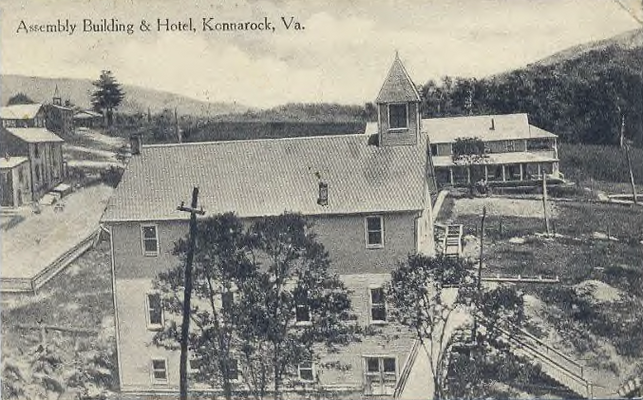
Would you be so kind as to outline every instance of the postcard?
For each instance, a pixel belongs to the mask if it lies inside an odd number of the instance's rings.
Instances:
[[[639,0],[551,0],[353,1],[309,2],[290,0],[188,1],[30,0],[0,5],[0,236],[1,375],[3,399],[259,399],[640,398],[643,394],[643,5]]]

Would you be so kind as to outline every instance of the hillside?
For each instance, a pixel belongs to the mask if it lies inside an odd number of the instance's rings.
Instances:
[[[538,61],[527,66],[543,66],[554,65],[558,63],[577,58],[591,51],[606,49],[610,47],[614,47],[624,50],[640,50],[643,46],[643,29],[638,29],[629,31],[608,39],[583,44],[569,48]]]
[[[480,79],[469,79],[454,77],[445,77],[440,82],[430,81],[421,88],[424,99],[424,114],[429,117],[465,115],[469,112],[469,95],[472,94],[471,109],[473,114],[484,114],[525,112],[529,114],[531,123],[559,135],[562,141],[577,143],[604,144],[615,144],[619,141],[621,122],[625,118],[625,137],[643,146],[643,28],[605,40],[574,47],[563,51],[520,69]]]
[[[146,113],[149,107],[151,112],[159,112],[166,108],[171,109],[177,108],[180,113],[203,117],[244,112],[249,108],[238,104],[220,103],[210,103],[171,93],[130,85],[123,85],[123,89],[127,96],[118,111],[125,113]],[[94,88],[90,79],[52,78],[32,77],[17,75],[1,75],[0,101],[4,105],[10,97],[19,92],[23,92],[35,101],[40,102],[50,102],[57,85],[63,101],[69,99],[73,104],[85,108],[90,108],[90,98]]]

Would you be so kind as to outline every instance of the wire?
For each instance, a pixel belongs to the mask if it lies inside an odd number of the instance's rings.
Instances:
[[[617,5],[624,10],[635,20],[640,24],[643,25],[643,19],[642,19],[635,14],[631,9],[623,4],[621,0],[613,0]],[[643,3],[642,6],[643,8]]]

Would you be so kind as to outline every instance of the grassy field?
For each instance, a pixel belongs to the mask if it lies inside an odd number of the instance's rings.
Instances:
[[[113,391],[117,389],[117,365],[115,356],[114,313],[112,297],[109,249],[109,242],[103,241],[74,262],[63,272],[42,287],[36,296],[3,294],[1,308],[1,340],[3,360],[2,378],[6,379],[13,374],[6,369],[9,365],[20,370],[22,377],[17,384],[27,390],[27,398],[35,398],[31,392],[43,389],[41,382],[43,371],[35,371],[36,365],[49,365],[44,372],[50,381],[61,384],[43,386],[49,388],[58,396],[61,390],[71,391],[74,385],[71,376],[78,371],[82,371],[100,386],[101,390]],[[44,339],[38,328],[41,324],[66,329],[86,329],[86,333],[61,332],[54,330],[46,330]]]
[[[599,181],[621,183],[629,182],[629,173],[624,150],[616,146],[560,143],[558,147],[561,170],[565,175],[566,178],[576,181],[588,181],[590,178]],[[632,147],[630,152],[636,184],[643,184],[643,149]]]
[[[107,319],[113,318],[113,310],[111,288],[111,276],[109,250],[109,245],[108,241],[103,241],[95,248],[91,249],[71,264],[62,272],[42,287],[36,296],[30,295],[2,294],[2,344],[13,348],[22,339],[12,334],[15,324],[40,324],[95,329],[100,328]]]

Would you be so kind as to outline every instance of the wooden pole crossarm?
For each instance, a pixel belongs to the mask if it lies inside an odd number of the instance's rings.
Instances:
[[[198,209],[193,208],[189,207],[180,206],[176,208],[179,211],[188,212],[192,214],[193,213],[199,215],[203,215],[206,213],[205,212],[202,208]]]

